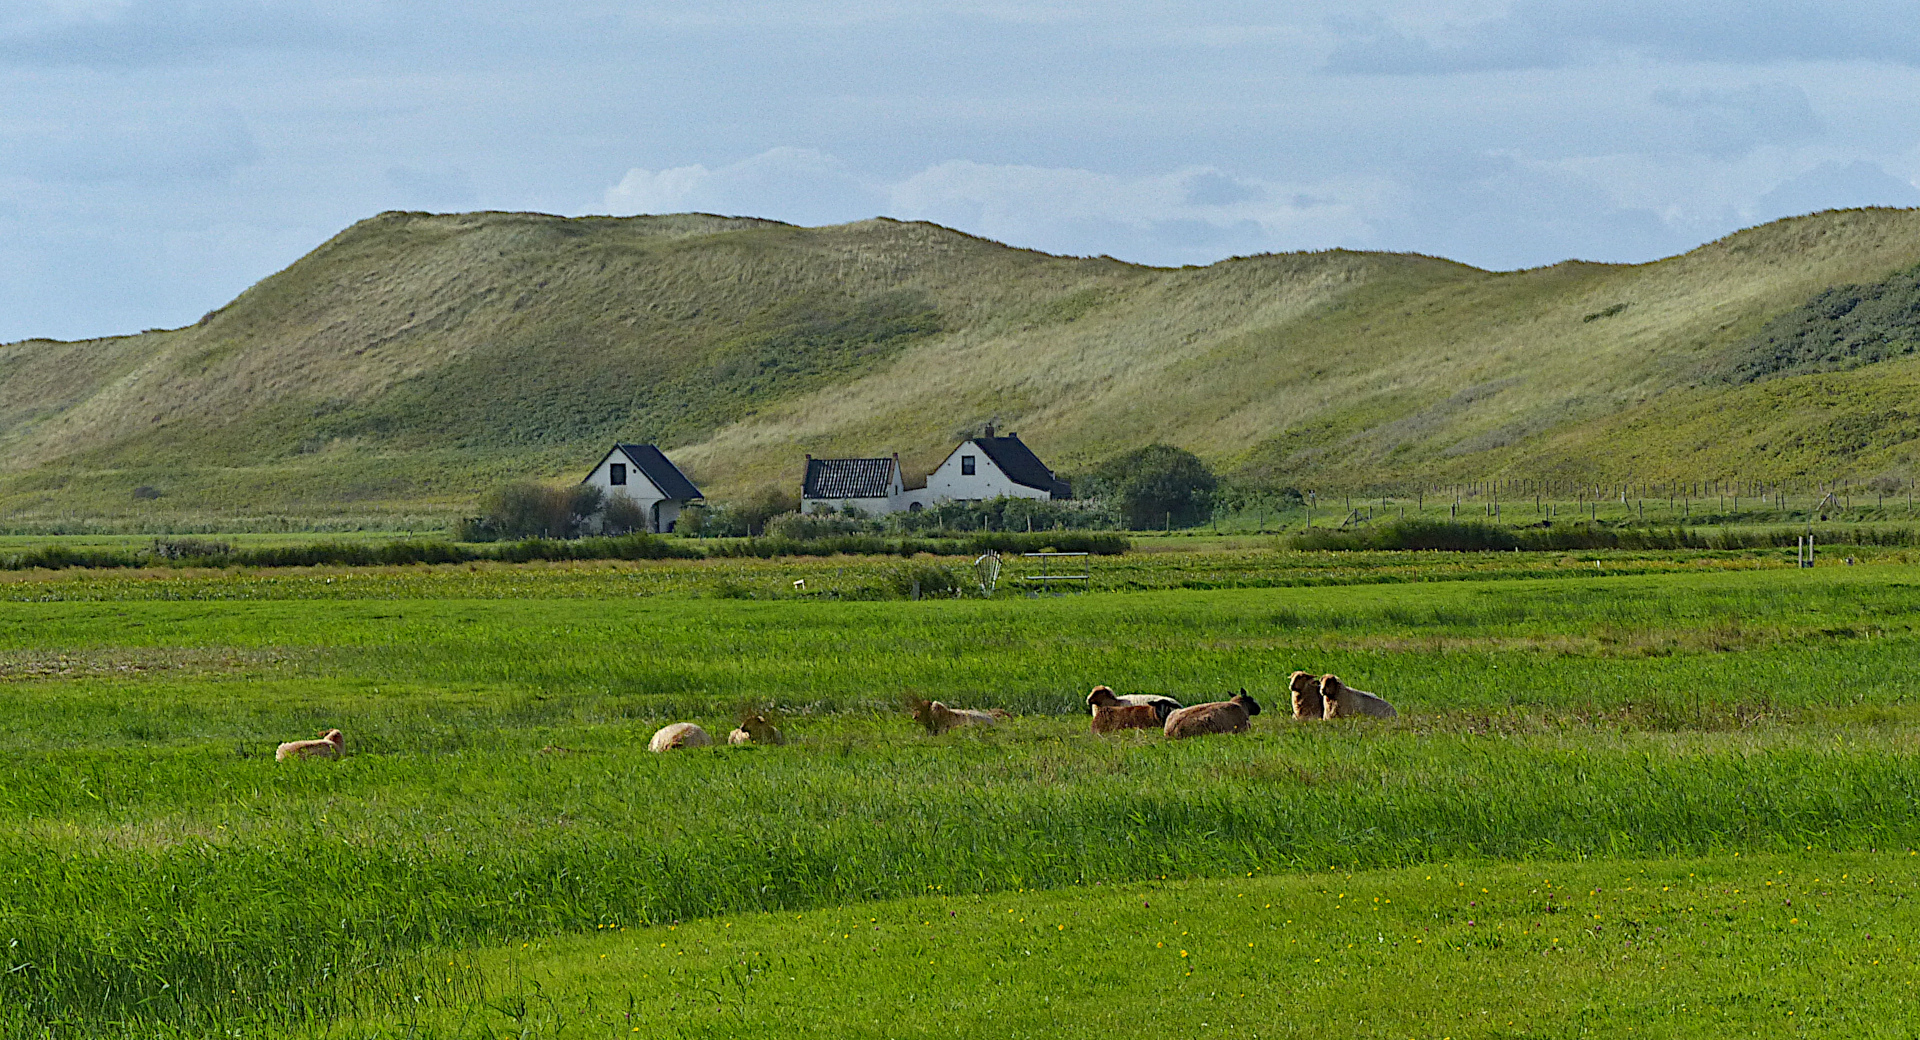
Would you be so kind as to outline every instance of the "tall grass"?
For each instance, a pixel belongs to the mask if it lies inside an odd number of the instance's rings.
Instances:
[[[1920,776],[1908,732],[1920,717],[1909,619],[1920,604],[1912,566],[1620,578],[881,604],[546,598],[537,575],[512,573],[520,598],[0,603],[0,743],[0,1001],[14,1035],[225,1031],[333,1023],[473,995],[472,981],[429,954],[450,947],[742,911],[822,907],[918,893],[1047,888],[1152,877],[1418,863],[1461,857],[1542,858],[1920,845]],[[1198,700],[1245,685],[1270,705],[1250,737],[1167,743],[1150,734],[1108,741],[1085,734],[1082,698],[1093,681]],[[1333,671],[1396,702],[1404,718],[1384,725],[1295,725],[1279,709],[1288,670]],[[693,719],[713,729],[773,704],[793,745],[648,755],[644,738],[660,722]],[[927,738],[894,707],[905,691],[1027,715],[982,733]],[[346,761],[274,764],[272,744],[334,724],[349,732]]]
[[[0,977],[0,993],[35,1022],[145,1020],[197,1030],[255,1009],[270,1017],[338,1016],[382,991],[361,984],[430,947],[748,911],[816,907],[941,890],[958,893],[1294,868],[1385,866],[1471,856],[1557,858],[1920,845],[1920,784],[1911,751],[1790,738],[1714,740],[1679,749],[1654,739],[1564,739],[1287,731],[1284,724],[1248,741],[1106,744],[1056,728],[1005,744],[909,737],[904,723],[863,730],[815,729],[813,744],[775,753],[717,751],[663,758],[606,746],[559,758],[523,752],[376,756],[298,771],[210,751],[27,759],[0,781],[14,838],[0,857],[0,926],[15,970]]]

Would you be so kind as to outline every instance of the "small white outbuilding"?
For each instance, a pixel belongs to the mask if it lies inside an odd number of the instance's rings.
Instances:
[[[702,492],[655,446],[650,444],[616,444],[581,483],[599,486],[610,503],[615,497],[626,497],[641,507],[647,518],[647,532],[664,533],[671,531],[682,510],[692,503],[703,500]]]

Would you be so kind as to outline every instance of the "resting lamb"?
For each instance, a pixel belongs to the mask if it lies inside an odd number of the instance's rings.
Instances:
[[[1166,737],[1172,739],[1211,734],[1232,734],[1246,732],[1250,727],[1250,717],[1260,713],[1260,705],[1243,690],[1227,701],[1199,704],[1183,708],[1170,714],[1165,721],[1163,730]]]
[[[1337,676],[1329,674],[1321,678],[1321,688],[1325,704],[1323,717],[1329,719],[1346,717],[1367,716],[1386,718],[1397,717],[1397,712],[1388,702],[1372,693],[1356,690],[1346,686]]]
[[[1086,700],[1091,710],[1103,706],[1152,706],[1158,719],[1162,724],[1167,716],[1182,707],[1178,701],[1162,695],[1144,694],[1118,695],[1108,686],[1100,685],[1093,688]]]

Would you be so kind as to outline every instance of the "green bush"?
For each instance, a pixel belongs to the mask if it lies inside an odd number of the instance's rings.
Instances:
[[[481,516],[464,520],[457,524],[455,535],[459,540],[477,542],[534,538],[556,539],[577,537],[588,521],[602,510],[605,494],[595,485],[581,484],[560,488],[522,482],[498,487],[483,499]]]
[[[1192,453],[1172,445],[1155,444],[1113,457],[1076,483],[1076,495],[1113,501],[1131,529],[1152,529],[1166,525],[1189,526],[1205,521],[1211,514],[1211,496],[1218,486],[1217,478],[1200,458]]]
[[[892,593],[903,598],[911,598],[917,593],[921,596],[952,594],[972,579],[960,575],[948,567],[927,563],[904,563],[888,571],[885,582]]]

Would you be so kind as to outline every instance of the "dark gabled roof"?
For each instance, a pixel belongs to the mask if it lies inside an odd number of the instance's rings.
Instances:
[[[1008,478],[1021,485],[1049,492],[1053,499],[1066,499],[1071,497],[1070,489],[1066,482],[1059,480],[1014,433],[1004,437],[974,437],[971,442],[982,450]]]
[[[658,448],[650,444],[619,444],[615,446],[656,486],[667,499],[683,501],[702,499],[703,495]]]
[[[885,498],[891,496],[895,459],[887,458],[808,459],[802,497],[811,499]]]

